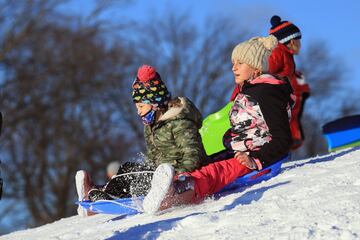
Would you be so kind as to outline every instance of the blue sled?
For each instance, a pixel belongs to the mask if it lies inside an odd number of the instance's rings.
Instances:
[[[96,213],[112,214],[117,215],[131,215],[136,214],[142,212],[142,201],[144,197],[137,197],[135,198],[121,198],[114,200],[100,200],[95,202],[87,201],[89,200],[76,202],[78,204],[84,208],[93,212]]]
[[[289,159],[289,155],[286,155],[280,160],[266,168],[260,171],[254,171],[244,176],[238,178],[233,182],[224,187],[221,191],[217,193],[219,194],[229,191],[247,186],[253,185],[270,179],[271,178],[279,174],[281,170],[281,166],[283,162],[287,161]]]
[[[143,197],[138,197],[134,198],[124,198],[113,200],[100,200],[95,202],[87,201],[80,201],[76,203],[86,209],[96,213],[110,214],[119,215],[132,215],[143,212],[142,207],[142,203]],[[233,182],[224,187],[221,191],[216,194],[219,194],[236,189],[247,186],[253,185],[258,183],[269,179],[279,174],[281,169],[281,166],[284,161],[288,160],[289,156],[288,154],[279,161],[272,165],[260,171],[254,171],[244,176],[240,177]]]

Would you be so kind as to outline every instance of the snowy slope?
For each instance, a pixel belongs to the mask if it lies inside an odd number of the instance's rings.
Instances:
[[[110,215],[100,215],[84,218],[75,216],[36,228],[16,232],[0,237],[1,240],[64,239],[88,240],[93,239],[173,239],[190,240],[201,239],[209,240],[230,239],[360,239],[360,147],[353,150],[347,150],[324,156],[284,164],[282,173],[274,178],[251,187],[242,192],[234,193],[216,200],[210,199],[201,205],[179,208],[159,216],[153,216],[142,214],[124,218]]]

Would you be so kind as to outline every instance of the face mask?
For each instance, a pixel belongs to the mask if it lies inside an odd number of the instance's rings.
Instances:
[[[150,125],[154,123],[155,119],[155,115],[156,111],[155,110],[151,110],[143,116],[141,117],[143,124],[148,125]]]

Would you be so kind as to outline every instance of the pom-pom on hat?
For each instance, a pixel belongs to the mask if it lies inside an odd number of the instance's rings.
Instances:
[[[140,82],[146,82],[154,78],[155,78],[156,74],[156,69],[154,67],[147,65],[142,65],[138,70],[137,77]]]
[[[301,39],[301,32],[299,28],[297,26],[290,22],[286,21],[282,21],[280,17],[276,15],[275,15],[271,18],[270,22],[272,26],[270,30],[269,29],[269,34],[273,35],[277,38],[279,42],[283,44],[287,44],[291,39]]]
[[[278,42],[275,36],[270,35],[267,37],[254,37],[247,41],[243,42],[239,44],[233,49],[232,56],[232,61],[237,61],[241,63],[245,63],[251,66],[264,72],[268,72],[268,59],[271,54],[272,49],[276,47]]]
[[[147,65],[142,65],[138,70],[136,78],[132,86],[133,90],[132,94],[133,100],[136,103],[140,102],[150,104],[154,106],[155,110],[162,109],[166,108],[168,103],[171,98],[171,94],[167,89],[160,76],[156,71],[154,67]]]

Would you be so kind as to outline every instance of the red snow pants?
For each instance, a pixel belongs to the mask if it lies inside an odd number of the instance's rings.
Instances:
[[[188,174],[193,177],[195,184],[194,186],[195,196],[192,202],[196,203],[201,202],[204,198],[213,194],[217,192],[227,185],[235,180],[239,177],[244,176],[254,170],[252,170],[239,163],[239,161],[234,158],[216,162],[215,162],[203,167]]]

